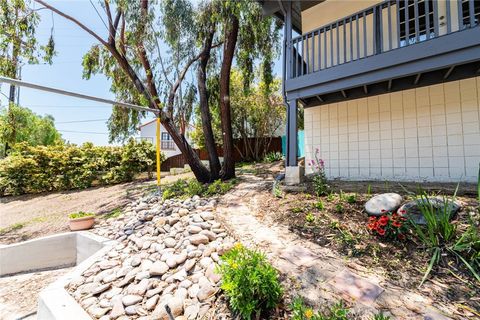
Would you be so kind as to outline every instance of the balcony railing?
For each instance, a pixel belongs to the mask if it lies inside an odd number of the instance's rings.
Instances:
[[[431,0],[388,0],[359,12],[326,25],[291,40],[290,46],[289,77],[295,78],[335,66],[382,53],[399,48],[412,45],[448,34],[479,26],[480,22],[480,1],[470,0],[447,0],[443,1]]]
[[[175,145],[174,141],[169,141],[171,140],[167,141],[163,140],[162,142],[161,140],[161,149],[164,150],[173,150],[175,149]]]

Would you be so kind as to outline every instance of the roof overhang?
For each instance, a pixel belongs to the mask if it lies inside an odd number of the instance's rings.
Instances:
[[[297,32],[301,34],[302,33],[301,12],[306,10],[316,5],[325,1],[326,0],[320,0],[312,1],[308,0],[304,1],[296,1],[274,0],[257,0],[262,7],[263,13],[266,16],[270,16],[274,15],[280,19],[284,21],[285,19],[281,5],[282,3],[286,9],[286,4],[290,2],[292,3],[292,19],[293,29]]]

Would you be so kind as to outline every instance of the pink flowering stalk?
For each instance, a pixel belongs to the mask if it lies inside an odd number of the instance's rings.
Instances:
[[[324,195],[328,194],[329,188],[326,177],[325,170],[325,164],[324,160],[319,157],[319,153],[320,153],[318,148],[316,148],[315,153],[314,159],[311,160],[309,164],[312,169],[313,173],[313,179],[312,179],[315,192],[318,196]]]

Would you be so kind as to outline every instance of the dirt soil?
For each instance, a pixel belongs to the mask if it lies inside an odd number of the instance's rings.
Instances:
[[[129,183],[79,190],[4,197],[0,198],[0,244],[8,244],[57,233],[68,231],[68,214],[80,211],[95,213],[100,216],[110,213],[117,208],[121,209],[129,202],[148,192],[155,190],[155,181],[137,181]],[[190,173],[162,177],[162,184],[167,184],[181,178],[189,178],[194,176]]]
[[[27,319],[36,319],[36,314],[38,293],[61,276],[67,273],[72,268],[66,268],[64,269],[38,272],[25,274],[2,278],[0,278],[0,320]]]
[[[383,275],[394,284],[410,290],[418,290],[420,294],[428,296],[438,304],[447,305],[456,310],[458,319],[463,319],[465,314],[480,316],[480,287],[475,279],[459,261],[443,258],[442,264],[433,271],[424,285],[418,288],[427,266],[430,256],[427,251],[413,235],[407,235],[407,241],[387,241],[370,233],[367,228],[368,216],[364,210],[364,203],[376,193],[389,192],[397,192],[404,196],[405,201],[410,199],[419,186],[431,194],[451,196],[456,188],[456,184],[433,183],[429,184],[373,182],[356,182],[334,181],[330,183],[334,192],[332,196],[315,197],[308,182],[297,188],[284,188],[282,198],[275,197],[270,189],[262,192],[257,213],[260,219],[287,226],[290,230],[306,240],[311,241],[337,252],[346,259],[367,269]],[[466,229],[469,215],[479,224],[480,217],[477,211],[479,204],[476,198],[476,185],[464,184],[459,187],[457,199],[464,206],[454,219],[460,232]],[[279,167],[271,166],[267,168],[257,165],[252,174],[274,177],[278,172]],[[318,202],[322,203],[323,208],[319,208]],[[352,196],[349,202],[347,196]]]

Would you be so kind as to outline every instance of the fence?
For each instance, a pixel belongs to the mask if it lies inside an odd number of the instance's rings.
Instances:
[[[235,162],[238,162],[251,160],[251,158],[247,157],[243,154],[243,150],[245,150],[246,144],[252,145],[256,142],[257,138],[248,138],[246,142],[242,139],[234,139],[234,148],[233,157]],[[271,152],[282,152],[282,139],[279,137],[275,137],[271,138],[262,138],[264,141],[260,141],[259,145],[264,146],[259,151],[260,155]],[[180,155],[173,156],[162,162],[161,167],[161,171],[168,171],[172,168],[183,168],[187,163],[187,162],[182,154],[178,154]],[[207,161],[209,160],[208,152],[204,149],[198,149],[194,151],[199,155],[200,160]],[[219,157],[223,157],[223,149],[221,146],[217,146],[217,153]],[[242,153],[238,150],[240,149]]]

